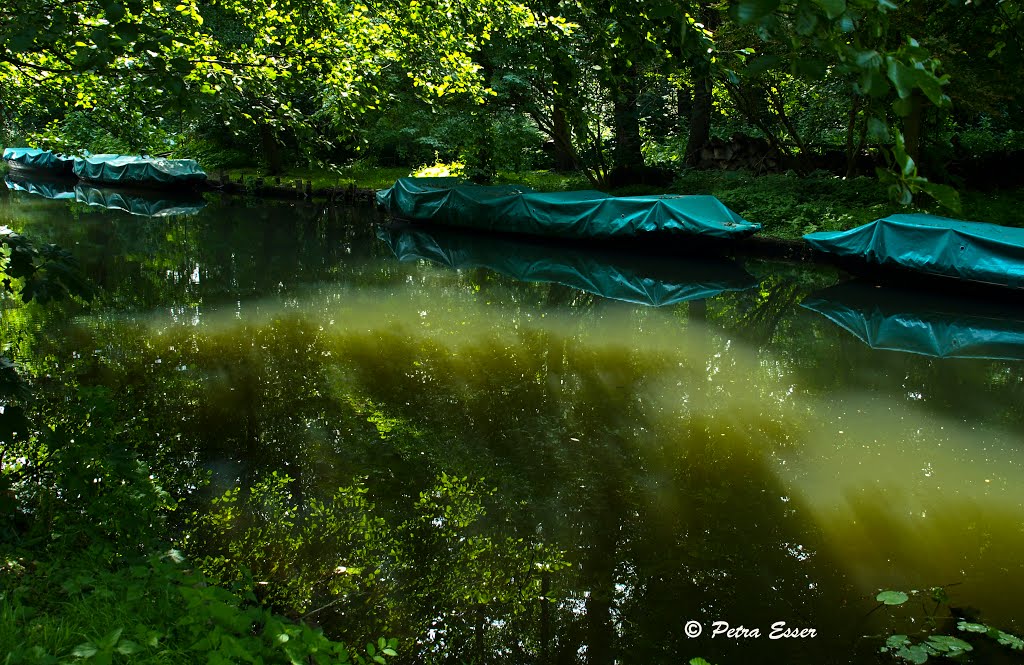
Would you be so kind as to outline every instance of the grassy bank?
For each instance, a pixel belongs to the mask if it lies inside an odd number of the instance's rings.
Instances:
[[[925,195],[919,195],[911,206],[901,206],[893,202],[875,178],[863,177],[849,179],[821,173],[803,177],[786,174],[757,175],[735,171],[693,171],[680,175],[667,189],[649,186],[634,186],[610,191],[617,195],[662,194],[712,194],[745,218],[763,224],[762,235],[792,240],[814,231],[846,230],[893,213],[922,212],[1010,226],[1023,226],[1024,220],[1018,213],[1024,204],[1024,189],[981,191],[961,190],[962,211],[957,214],[943,208]],[[376,167],[358,165],[333,169],[296,169],[281,176],[281,183],[290,183],[297,179],[313,182],[313,188],[354,185],[358,188],[381,189],[390,186],[396,179],[412,175],[408,167]],[[545,171],[498,172],[494,184],[521,184],[546,192],[588,189],[592,186],[583,174]],[[256,168],[230,170],[228,174],[236,180],[240,177],[272,179]]]

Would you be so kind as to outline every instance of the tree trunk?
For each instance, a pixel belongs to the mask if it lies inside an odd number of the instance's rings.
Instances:
[[[563,108],[556,104],[553,110],[552,123],[552,135],[555,151],[555,170],[559,172],[572,172],[575,168],[575,161],[570,128]]]
[[[904,141],[907,154],[919,164],[923,110],[922,100],[920,94],[915,90],[912,94],[909,99],[911,106],[910,114],[904,118]]]
[[[709,141],[711,124],[713,79],[708,71],[698,77],[694,85],[685,160],[686,165],[695,166],[699,163],[702,150]]]
[[[259,131],[262,153],[267,165],[267,170],[269,175],[280,175],[285,171],[279,144],[272,128],[268,124],[262,123],[259,126]]]
[[[615,147],[613,158],[614,170],[629,171],[643,168],[644,162],[641,147],[638,100],[639,92],[637,80],[639,73],[635,65],[628,68],[622,78],[618,94],[614,98]]]

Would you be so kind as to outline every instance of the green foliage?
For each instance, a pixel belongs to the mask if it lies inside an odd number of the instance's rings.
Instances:
[[[396,655],[397,640],[382,640],[360,652],[327,638],[320,630],[275,615],[255,602],[254,596],[241,590],[220,587],[188,565],[176,551],[134,559],[106,561],[106,554],[93,548],[66,554],[61,560],[36,563],[35,571],[18,573],[0,590],[0,657],[12,665],[71,662],[168,664],[177,663],[313,663],[328,664],[384,662],[384,658]]]
[[[275,473],[246,492],[233,488],[214,501],[211,510],[193,514],[188,540],[205,571],[215,577],[261,594],[264,598],[295,613],[316,613],[334,606],[340,599],[378,598],[371,617],[351,621],[345,629],[355,636],[385,625],[400,626],[411,635],[423,634],[428,628],[419,622],[439,616],[452,625],[474,621],[477,606],[502,607],[509,616],[524,613],[539,594],[540,573],[559,570],[565,565],[561,554],[539,543],[482,533],[479,525],[488,512],[484,504],[495,494],[480,484],[441,473],[432,487],[422,492],[406,518],[400,520],[369,501],[367,487],[361,483],[338,489],[328,501],[310,497],[304,505],[293,495],[297,485],[292,478]],[[510,577],[517,580],[515,587],[508,584]]]
[[[431,165],[424,165],[415,170],[410,174],[414,177],[463,177],[466,173],[466,165],[461,162],[454,162],[446,163],[438,161]]]
[[[72,296],[83,298],[90,298],[93,290],[80,272],[77,262],[69,252],[53,244],[37,246],[31,240],[4,227],[0,227],[0,272],[4,277],[2,284],[6,293],[19,295],[23,302],[35,301],[44,303]]]
[[[882,591],[875,598],[885,606],[902,606],[912,597],[922,597],[923,602],[932,601],[934,605],[923,621],[925,627],[921,635],[894,634],[889,636],[879,651],[890,655],[899,660],[921,665],[934,657],[957,659],[974,649],[971,643],[960,637],[938,633],[940,626],[937,615],[941,607],[949,605],[950,600],[946,587],[935,587],[925,590],[913,590],[909,592],[890,590]],[[959,620],[956,624],[958,630],[966,637],[973,635],[984,635],[999,645],[1014,650],[1024,650],[1024,641],[1018,637],[985,624]]]
[[[958,629],[967,633],[974,633],[983,634],[995,640],[1001,645],[1017,651],[1024,651],[1024,639],[987,625],[973,622],[959,621],[957,625]]]
[[[148,556],[163,545],[165,520],[178,502],[160,487],[152,470],[126,442],[133,440],[116,424],[111,396],[102,389],[79,388],[63,395],[60,410],[43,409],[33,418],[44,425],[26,439],[9,442],[0,452],[4,496],[14,501],[4,506],[4,521],[15,528],[0,534],[0,557],[17,574],[4,578],[0,593],[0,656],[10,663],[73,662],[113,663],[118,662],[170,663],[184,662],[351,663],[381,662],[382,655],[395,655],[393,641],[360,655],[305,624],[290,622],[257,603],[249,585],[218,586],[209,578],[185,565],[177,552]]]
[[[906,151],[902,134],[897,133],[892,153],[896,169],[877,169],[879,181],[887,187],[891,198],[904,206],[912,203],[914,193],[925,192],[944,207],[955,213],[960,213],[961,209],[959,193],[952,187],[931,182],[919,175],[916,162]]]
[[[910,598],[907,594],[901,591],[894,591],[890,590],[881,592],[876,596],[876,600],[886,605],[900,605],[906,602]]]
[[[672,191],[687,194],[713,194],[746,219],[764,224],[763,234],[775,237],[796,239],[807,233],[822,230],[844,230],[866,223],[883,216],[892,210],[885,191],[876,180],[865,178],[848,179],[820,173],[801,178],[794,175],[778,175],[756,176],[741,172],[726,172],[722,173],[691,171],[679,178],[672,186]]]

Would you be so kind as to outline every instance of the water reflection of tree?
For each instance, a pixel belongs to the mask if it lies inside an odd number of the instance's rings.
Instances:
[[[768,393],[791,380],[811,394],[858,385],[898,394],[909,375],[941,404],[962,392],[996,396],[978,413],[1016,412],[996,364],[980,363],[965,375],[910,357],[884,361],[791,306],[806,285],[783,275],[762,290],[675,308],[670,345],[649,336],[632,345],[630,335],[659,316],[556,285],[512,283],[481,270],[457,275],[375,262],[362,233],[327,215],[296,228],[285,215],[251,220],[260,233],[251,233],[242,211],[233,225],[171,223],[161,236],[148,226],[114,233],[93,225],[97,239],[132,250],[106,266],[107,304],[120,310],[204,302],[204,316],[215,318],[214,304],[262,294],[271,298],[246,302],[247,311],[267,310],[263,317],[194,327],[102,314],[60,339],[36,339],[33,349],[73,372],[84,387],[104,387],[116,396],[125,433],[177,495],[189,495],[203,470],[213,474],[205,499],[238,485],[247,493],[280,473],[291,480],[267,486],[265,497],[315,534],[334,524],[391,524],[395,532],[376,535],[364,558],[382,561],[381,581],[373,587],[343,586],[333,573],[350,553],[330,540],[265,561],[304,594],[275,598],[307,608],[347,599],[316,615],[325,626],[350,638],[380,634],[427,635],[437,617],[444,617],[444,643],[422,639],[412,657],[548,662],[664,660],[683,654],[772,662],[800,660],[793,645],[771,650],[685,639],[680,631],[686,619],[723,619],[764,627],[776,620],[806,620],[827,635],[842,635],[842,615],[830,609],[848,589],[832,563],[822,557],[819,536],[796,499],[788,500],[767,463],[775,450],[800,443],[800,414]],[[332,304],[357,295],[350,285],[397,289],[411,276],[419,280],[410,301],[438,304],[433,285],[442,280],[463,299],[441,314],[451,336],[427,334],[409,321],[325,326]],[[478,499],[487,515],[443,537],[423,528],[417,502],[442,473],[481,481],[498,492]],[[207,543],[240,558],[258,551],[284,551],[284,532],[271,530]],[[459,334],[460,303],[494,303],[490,330]],[[535,542],[564,552],[571,566],[548,574],[529,567]],[[287,284],[281,299],[275,295],[286,273],[309,281],[334,280],[314,309],[300,302],[318,295]],[[372,503],[318,510],[361,476]],[[474,594],[505,581],[493,574],[515,570],[520,591],[511,596]],[[593,330],[618,317],[624,321],[610,340],[593,338]],[[732,336],[764,342],[758,352],[729,350]],[[196,265],[207,265],[199,284],[168,278],[168,272],[189,275]],[[483,562],[467,563],[473,537],[488,553]],[[733,381],[707,381],[712,372],[727,372]],[[310,246],[330,241],[333,249],[318,255]],[[208,510],[198,496],[191,507]]]
[[[499,492],[489,500],[488,518],[472,527],[492,542],[506,544],[498,562],[525,561],[530,549],[513,543],[522,536],[566,551],[572,567],[549,575],[553,605],[543,606],[538,599],[545,577],[535,570],[516,601],[453,603],[481,589],[480,577],[448,545],[474,533],[460,533],[430,548],[422,534],[398,531],[395,550],[424,580],[405,580],[390,593],[353,592],[352,604],[337,607],[340,630],[423,634],[438,617],[445,617],[447,651],[461,644],[492,657],[541,659],[545,634],[549,661],[586,657],[587,662],[607,662],[632,649],[664,655],[689,646],[679,631],[686,616],[701,617],[711,609],[752,623],[778,607],[778,597],[803,598],[808,576],[821,575],[790,555],[786,543],[813,543],[814,534],[790,516],[758,447],[786,445],[783,438],[752,442],[748,432],[771,431],[768,421],[728,409],[729,393],[718,413],[682,409],[679,420],[662,421],[658,415],[666,351],[635,349],[626,342],[594,345],[561,329],[525,327],[515,337],[464,339],[456,353],[433,338],[386,330],[328,332],[298,314],[211,332],[176,326],[154,338],[143,329],[112,322],[95,331],[115,348],[132,349],[95,376],[126,393],[125,412],[158,411],[165,459],[198,452],[204,463],[222,470],[220,482],[253,488],[277,471],[292,477],[276,499],[300,515],[309,501],[323,501],[355,475],[363,475],[379,511],[395,525],[413,519],[415,499],[440,472],[483,479]],[[287,558],[284,569],[298,581],[330,580],[337,557]],[[689,359],[680,376],[698,390],[706,382],[704,357]],[[329,584],[316,591],[316,603],[330,603]],[[421,657],[440,657],[425,640]],[[236,553],[262,551],[248,540]],[[806,599],[805,614],[814,615],[814,595]],[[757,539],[750,540],[750,518],[756,518]],[[759,594],[754,604],[740,590]],[[360,597],[372,606],[358,610]]]

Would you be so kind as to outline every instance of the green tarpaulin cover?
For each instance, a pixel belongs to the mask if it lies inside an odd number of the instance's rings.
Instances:
[[[923,214],[896,214],[845,232],[822,232],[805,235],[804,239],[817,250],[840,257],[863,259],[867,262],[887,266],[898,266],[924,273],[1017,288],[1024,288],[1024,228],[1014,228],[982,223],[963,221]]]
[[[79,183],[74,187],[74,197],[80,202],[109,209],[121,210],[134,215],[150,217],[160,217],[193,214],[203,209],[207,203],[199,194],[192,197],[173,197],[161,196],[156,192],[129,192],[103,188],[98,188]]]
[[[15,191],[21,191],[51,199],[59,200],[64,199],[75,199],[75,194],[73,182],[57,180],[33,180],[8,176],[4,179],[8,189]]]
[[[194,160],[153,158],[149,157],[103,154],[74,158],[74,173],[80,178],[98,183],[126,186],[187,186],[206,180],[207,175]]]
[[[594,190],[557,193],[539,193],[525,186],[481,186],[466,184],[457,179],[429,178],[402,178],[391,187],[377,193],[377,202],[396,218],[483,230],[565,238],[602,238],[639,237],[655,234],[666,234],[715,238],[739,238],[752,234],[761,228],[759,224],[747,222],[712,196],[683,196],[679,195],[616,197]]]
[[[3,160],[7,161],[9,165],[18,168],[34,169],[70,173],[72,168],[73,158],[40,149],[21,147],[23,148],[5,148],[3,152]]]
[[[949,298],[907,289],[881,288],[866,283],[849,282],[813,294],[804,300],[802,306],[823,315],[873,348],[906,352],[944,358],[1024,359],[1024,309],[963,298]]]
[[[624,252],[548,245],[505,237],[497,237],[437,228],[428,230],[408,227],[383,228],[378,229],[378,235],[401,261],[427,260],[455,269],[486,268],[520,281],[557,283],[611,299],[651,306],[660,306],[709,297],[728,291],[744,290],[756,286],[759,282],[735,262],[718,259],[681,259],[660,257],[643,257]]]

